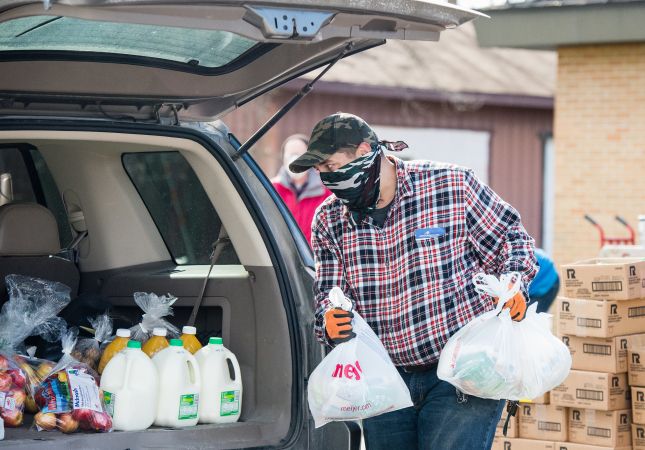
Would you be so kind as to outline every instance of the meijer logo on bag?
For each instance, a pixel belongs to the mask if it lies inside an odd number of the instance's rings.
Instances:
[[[529,405],[525,405],[524,408],[524,415],[530,416],[531,414],[531,407]]]
[[[563,343],[568,347],[569,347],[570,341],[569,337],[567,336],[563,336],[562,339]]]
[[[615,315],[617,314],[617,305],[615,304],[611,304],[610,307],[610,314]]]
[[[567,278],[570,279],[576,279],[575,272],[575,270],[573,269],[567,269]]]
[[[511,443],[507,441],[505,441],[504,444],[504,450],[511,450]]]
[[[641,391],[637,391],[637,400],[638,402],[642,402],[645,401],[645,394],[642,392]]]
[[[569,312],[569,306],[570,306],[569,302],[563,301],[562,304],[562,311]]]
[[[573,410],[572,412],[573,420],[579,422],[581,419],[581,412],[578,410]]]
[[[637,427],[637,436],[640,440],[641,439],[645,438],[645,429],[639,427],[638,429]]]
[[[635,364],[640,364],[640,355],[637,353],[632,353],[632,363]]]
[[[621,414],[620,417],[620,423],[623,424],[627,424],[628,422],[627,418],[627,414]]]
[[[612,387],[619,387],[619,378],[617,377],[612,377]]]
[[[361,368],[358,360],[353,364],[337,364],[333,373],[331,377],[340,378],[354,379],[358,381],[361,379],[362,368]]]

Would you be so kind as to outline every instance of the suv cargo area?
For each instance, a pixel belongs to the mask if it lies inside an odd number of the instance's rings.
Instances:
[[[62,249],[79,229],[86,227],[89,235],[78,245],[79,295],[100,295],[112,305],[112,315],[135,325],[143,314],[133,301],[133,292],[170,293],[178,298],[170,321],[179,327],[185,324],[207,276],[211,249],[223,226],[232,242],[212,269],[196,324],[201,343],[211,336],[222,336],[226,346],[236,354],[241,366],[244,392],[240,422],[223,425],[205,425],[177,430],[154,428],[140,432],[113,432],[105,434],[37,432],[25,426],[7,430],[0,447],[77,448],[184,447],[235,448],[276,445],[288,441],[304,405],[294,385],[294,356],[299,359],[291,333],[299,333],[295,317],[289,317],[282,264],[274,250],[281,233],[267,234],[267,228],[273,226],[252,215],[250,189],[257,189],[266,209],[276,208],[263,186],[236,185],[236,176],[222,163],[224,152],[234,151],[225,134],[213,133],[209,139],[220,139],[221,148],[205,148],[192,131],[185,138],[175,129],[173,136],[102,131],[61,131],[51,130],[0,131],[0,161],[3,173],[12,173],[15,202],[38,202],[52,211],[57,219]],[[2,277],[12,272],[11,256],[3,256]],[[31,233],[40,233],[35,224],[24,223]],[[306,371],[306,362],[299,361],[299,366]]]

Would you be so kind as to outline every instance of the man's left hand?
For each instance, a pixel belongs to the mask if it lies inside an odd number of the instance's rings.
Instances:
[[[504,304],[503,309],[510,309],[510,315],[513,321],[521,321],[525,316],[527,308],[526,300],[522,292],[519,292]],[[495,304],[500,300],[496,297],[494,300]]]

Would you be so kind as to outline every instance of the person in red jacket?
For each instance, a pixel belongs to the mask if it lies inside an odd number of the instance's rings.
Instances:
[[[313,169],[308,170],[301,173],[293,173],[288,168],[289,164],[306,152],[308,145],[308,138],[303,134],[294,134],[286,139],[282,146],[282,157],[283,165],[277,175],[272,181],[275,188],[293,215],[308,242],[311,242],[311,226],[316,209],[331,193],[321,182],[319,174]]]

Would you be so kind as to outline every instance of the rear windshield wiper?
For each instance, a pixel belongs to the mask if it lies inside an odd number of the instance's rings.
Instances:
[[[44,26],[62,18],[64,16],[58,16],[51,19],[49,19],[38,24],[22,32],[15,36],[15,38],[17,38],[23,36],[28,33]]]

